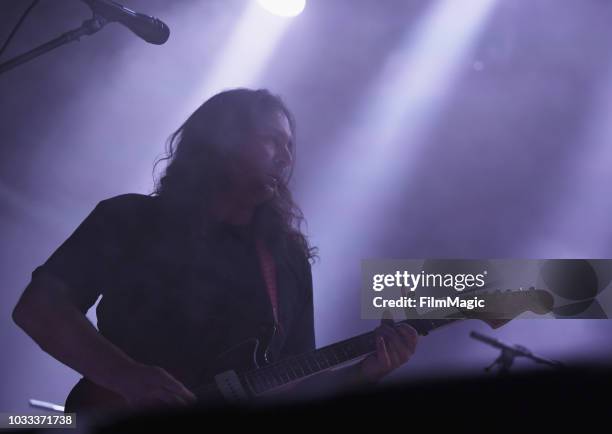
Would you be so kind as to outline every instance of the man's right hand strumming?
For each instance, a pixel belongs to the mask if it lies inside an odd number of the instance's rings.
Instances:
[[[114,375],[113,379],[107,387],[119,394],[125,399],[130,406],[138,408],[157,406],[162,405],[177,406],[194,404],[197,399],[195,395],[163,368],[144,364],[134,363]]]
[[[93,382],[121,396],[133,407],[140,407],[166,405],[183,405],[195,403],[196,397],[186,387],[162,368],[138,363],[131,358],[123,351],[101,335],[86,317],[65,295],[65,285],[51,276],[43,275],[32,281],[25,290],[13,313],[13,319],[40,347],[52,356],[74,369]]]

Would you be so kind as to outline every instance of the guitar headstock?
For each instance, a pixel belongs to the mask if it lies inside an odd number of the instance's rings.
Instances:
[[[485,308],[472,310],[462,309],[462,313],[468,318],[479,319],[487,323],[494,329],[503,325],[525,312],[531,312],[541,315],[551,312],[553,308],[554,302],[552,295],[547,291],[532,287],[526,290],[501,290],[478,293],[477,297],[485,302]]]

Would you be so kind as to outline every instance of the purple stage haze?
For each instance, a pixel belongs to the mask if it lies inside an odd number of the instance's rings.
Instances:
[[[360,320],[360,259],[372,258],[612,258],[612,2],[592,0],[470,1],[483,3],[482,10],[444,11],[444,0],[310,1],[302,14],[278,26],[247,24],[245,0],[182,1],[124,0],[124,5],[160,18],[172,29],[169,41],[162,46],[149,45],[118,24],[110,24],[95,35],[60,48],[0,76],[0,344],[0,411],[26,411],[29,397],[61,403],[79,375],[42,352],[11,320],[11,311],[32,273],[102,199],[128,192],[151,193],[153,161],[164,151],[165,140],[201,102],[226,86],[266,87],[283,97],[297,119],[297,165],[292,187],[309,223],[307,231],[320,250],[320,260],[313,267],[318,347],[375,328],[376,322]],[[388,378],[392,381],[441,376],[478,375],[497,355],[496,351],[468,337],[472,329],[527,348],[550,359],[612,362],[612,322],[608,320],[517,320],[495,331],[474,320],[441,330],[421,339],[414,358]],[[77,26],[90,15],[87,6],[78,0],[40,1],[0,60],[6,60]],[[6,38],[29,1],[5,0],[0,6],[0,43]],[[531,363],[521,359],[516,369],[527,369]],[[239,37],[239,24],[249,37]],[[612,298],[610,288],[602,296]]]

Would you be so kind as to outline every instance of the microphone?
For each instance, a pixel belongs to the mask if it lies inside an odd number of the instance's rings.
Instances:
[[[164,44],[169,37],[170,31],[168,26],[159,19],[144,14],[138,13],[125,7],[120,4],[110,0],[82,0],[92,9],[93,13],[102,17],[109,22],[118,22],[126,27],[138,36],[147,42],[158,45]]]

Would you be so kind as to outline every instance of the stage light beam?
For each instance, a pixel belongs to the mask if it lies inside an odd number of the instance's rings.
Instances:
[[[381,67],[379,75],[369,88],[348,127],[336,138],[332,140],[334,149],[311,186],[312,195],[305,193],[304,209],[330,209],[335,213],[314,214],[310,221],[314,241],[329,260],[321,262],[314,287],[340,288],[346,283],[346,276],[356,276],[361,258],[386,254],[377,250],[377,241],[385,227],[386,209],[393,213],[395,201],[402,200],[402,186],[409,184],[413,166],[418,163],[420,152],[432,129],[465,62],[469,60],[473,49],[497,0],[471,0],[465,3],[452,0],[440,0],[431,4],[425,14],[412,28],[408,29]],[[341,296],[334,300],[326,292],[327,305],[331,316],[341,302]],[[329,330],[319,330],[323,336],[337,337]],[[334,320],[325,321],[329,327],[334,327]]]

